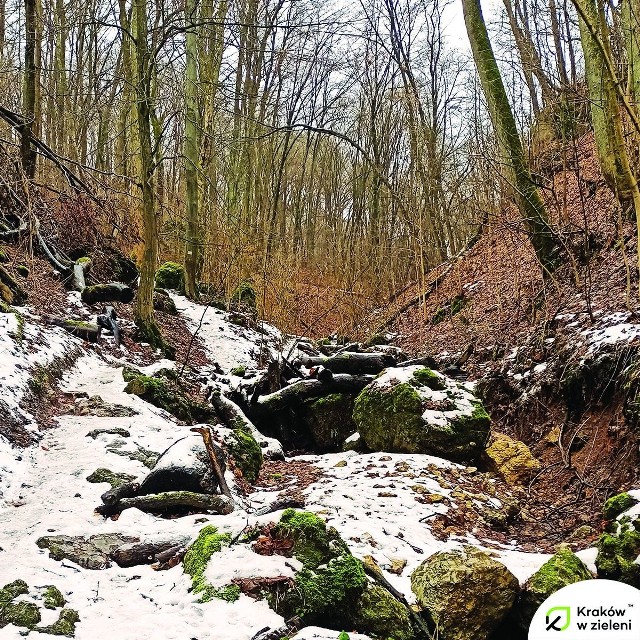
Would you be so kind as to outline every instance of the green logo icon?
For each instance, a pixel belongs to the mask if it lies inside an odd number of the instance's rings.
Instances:
[[[553,607],[546,612],[546,631],[563,631],[569,629],[571,618],[571,607]]]

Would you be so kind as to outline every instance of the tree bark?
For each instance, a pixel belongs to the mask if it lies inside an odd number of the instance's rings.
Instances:
[[[559,242],[550,226],[546,210],[527,165],[517,127],[494,54],[483,17],[480,0],[462,0],[464,18],[474,60],[495,132],[507,167],[514,191],[514,197],[537,257],[546,273],[552,272],[559,264]]]

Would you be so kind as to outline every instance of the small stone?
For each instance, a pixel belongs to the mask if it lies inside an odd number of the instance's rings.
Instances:
[[[388,498],[392,498],[397,497],[397,494],[396,494],[392,492],[387,492],[383,491],[378,493],[378,497]]]
[[[339,461],[333,466],[336,468],[342,468],[347,466],[347,461],[343,460]]]
[[[379,458],[380,463],[381,462],[385,462],[393,460],[391,456],[383,456]]]
[[[390,558],[390,566],[388,569],[389,572],[396,575],[401,575],[407,564],[407,560],[399,558]]]

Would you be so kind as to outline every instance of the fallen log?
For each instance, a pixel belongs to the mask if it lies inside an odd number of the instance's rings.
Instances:
[[[323,366],[334,373],[351,374],[377,374],[386,368],[395,366],[398,363],[396,357],[390,354],[380,352],[370,353],[364,353],[345,352],[327,357],[320,356],[307,358],[304,365],[308,368]]]
[[[73,335],[89,342],[96,343],[100,340],[101,328],[94,324],[86,322],[69,319],[63,319],[45,315],[41,318],[47,324],[60,327],[67,331]]]
[[[329,380],[325,381],[313,379],[301,380],[278,391],[258,398],[253,407],[260,412],[269,413],[280,411],[288,407],[298,405],[308,399],[335,393],[358,393],[374,379],[374,375],[358,375],[336,374]]]
[[[137,496],[140,489],[140,484],[137,482],[123,483],[119,486],[111,489],[101,495],[101,499],[105,505],[111,506],[117,504],[122,498],[129,498]]]
[[[398,367],[405,367],[414,366],[418,365],[430,368],[438,368],[438,363],[434,358],[430,356],[424,356],[424,357],[407,360],[397,364]]]
[[[103,504],[95,510],[105,516],[115,515],[129,508],[136,508],[148,512],[160,512],[167,511],[177,508],[186,508],[205,511],[209,511],[219,514],[227,515],[235,509],[231,500],[227,496],[204,494],[186,491],[171,491],[162,493],[124,498],[112,505]]]
[[[128,303],[132,301],[134,297],[134,293],[130,286],[121,283],[113,282],[93,285],[85,288],[81,294],[81,298],[84,303],[90,305],[100,302],[117,302]]]
[[[120,567],[129,567],[147,564],[151,564],[157,561],[162,562],[167,551],[171,550],[173,556],[181,548],[187,545],[190,540],[190,536],[184,536],[176,538],[158,540],[147,542],[136,542],[123,545],[111,553],[110,556]]]

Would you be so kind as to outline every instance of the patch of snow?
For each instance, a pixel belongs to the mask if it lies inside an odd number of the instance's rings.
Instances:
[[[278,356],[282,347],[283,336],[279,330],[269,324],[260,322],[262,333],[256,330],[239,326],[229,321],[230,314],[215,308],[195,303],[180,295],[170,291],[171,297],[180,313],[184,316],[191,331],[197,331],[210,358],[215,361],[226,371],[239,366],[254,366],[260,357],[261,350],[266,347],[274,357]]]

